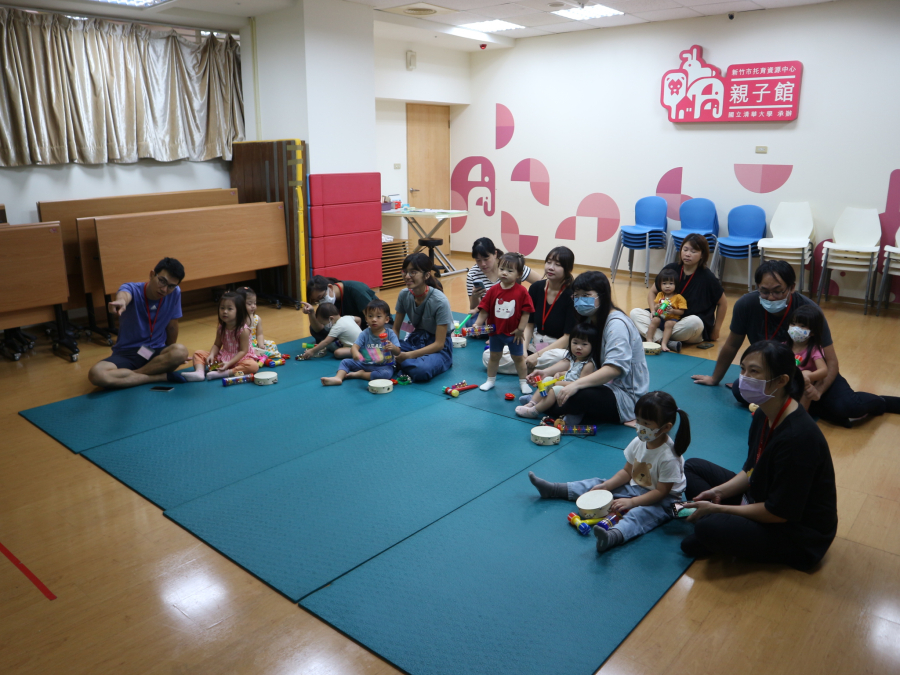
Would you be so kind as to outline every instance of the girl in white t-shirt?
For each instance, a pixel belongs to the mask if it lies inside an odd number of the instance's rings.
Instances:
[[[678,408],[672,396],[662,391],[651,391],[639,398],[635,406],[638,436],[624,450],[626,462],[624,467],[609,479],[595,478],[565,483],[550,483],[529,472],[529,478],[538,490],[542,498],[575,500],[589,490],[609,490],[614,496],[609,512],[620,514],[621,520],[608,530],[598,525],[593,527],[599,553],[648,532],[673,518],[672,509],[674,503],[682,501],[686,482],[683,469],[684,463],[682,456],[690,444],[690,427],[687,413]],[[674,442],[668,435],[680,416],[680,423]]]

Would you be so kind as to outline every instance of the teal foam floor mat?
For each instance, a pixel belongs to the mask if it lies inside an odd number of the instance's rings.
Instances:
[[[333,375],[337,364],[334,359],[324,358],[305,362],[292,361],[276,369],[279,381],[277,387],[260,387],[248,384],[226,387],[217,381],[173,385],[172,392],[153,392],[150,384],[123,390],[100,391],[22,411],[18,413],[72,451],[76,453],[157,428],[162,420],[168,423],[187,419],[237,403],[242,403],[271,395],[286,388],[327,375]],[[303,340],[297,340],[280,346],[284,351],[294,356]]]
[[[405,417],[375,427],[166,511],[166,515],[277,590],[296,601],[476,497],[572,440],[567,437],[557,446],[534,445],[524,424],[433,398],[431,404],[419,405]]]
[[[349,382],[341,387],[322,388],[316,381],[282,389],[280,383],[266,388],[274,391],[273,395],[249,400],[158,427],[130,437],[92,448],[83,453],[85,457],[163,509],[169,509],[306,454],[406,416],[410,413],[442,402],[412,387],[399,387],[390,395],[391,405],[383,405],[387,397],[370,394],[361,382]]]
[[[680,552],[679,540],[691,530],[687,524],[673,521],[598,557],[593,536],[582,537],[566,522],[566,515],[576,507],[572,502],[539,499],[524,471],[301,601],[303,607],[406,672],[422,675],[454,673],[502,675],[589,675],[597,669],[693,561]],[[621,466],[621,454],[596,453],[594,445],[576,440],[531,467],[548,480],[565,481],[615,473]]]

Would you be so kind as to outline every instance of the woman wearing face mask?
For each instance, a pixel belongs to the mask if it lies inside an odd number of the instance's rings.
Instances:
[[[820,561],[835,538],[837,523],[835,476],[829,449],[823,434],[797,400],[803,392],[803,381],[791,350],[779,341],[760,341],[750,346],[741,357],[741,375],[738,382],[743,398],[760,406],[751,421],[747,460],[738,474],[704,460],[692,458],[685,463],[686,493],[691,502],[685,506],[697,509],[687,520],[696,524],[694,533],[683,540],[682,549],[688,556],[703,557],[718,554],[743,558],[757,562],[786,564],[801,570],[810,569]]]
[[[595,424],[606,423],[635,425],[635,402],[648,391],[649,375],[643,349],[642,339],[634,323],[612,302],[610,285],[606,275],[598,271],[589,271],[578,275],[573,284],[574,305],[576,312],[594,324],[600,337],[600,344],[591,345],[598,369],[562,389],[557,398],[557,407],[552,413],[565,416],[568,424]],[[533,375],[543,379],[544,373],[537,369]]]
[[[714,386],[719,385],[747,336],[751,345],[767,339],[785,343],[789,338],[790,316],[799,306],[816,304],[795,290],[795,274],[790,264],[779,260],[769,260],[759,265],[754,276],[758,290],[744,295],[734,304],[729,335],[720,349],[713,375],[691,375],[696,384]],[[820,336],[820,341],[828,375],[817,385],[818,391],[811,393],[815,401],[820,393],[828,389],[838,374],[838,362],[829,328],[826,320]],[[731,386],[733,395],[744,406],[749,402],[742,397],[736,382]]]
[[[359,325],[365,325],[365,308],[377,295],[364,283],[357,281],[340,281],[334,278],[316,275],[311,278],[307,285],[307,297],[309,302],[302,303],[301,308],[309,320],[311,334],[317,344],[328,336],[329,328],[316,314],[316,306],[320,303],[329,303],[336,306],[340,315],[357,317]]]

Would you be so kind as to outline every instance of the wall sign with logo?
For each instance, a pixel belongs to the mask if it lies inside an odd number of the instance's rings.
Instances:
[[[668,121],[680,123],[709,122],[749,122],[790,121],[798,117],[802,66],[799,61],[790,61],[738,64],[729,67],[723,76],[720,69],[704,61],[702,57],[702,47],[696,45],[680,53],[681,67],[664,73],[661,84],[661,105],[668,110]]]

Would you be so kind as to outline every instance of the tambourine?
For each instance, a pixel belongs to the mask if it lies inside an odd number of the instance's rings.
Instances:
[[[390,393],[393,389],[393,384],[391,380],[385,379],[378,379],[372,380],[368,383],[368,391],[375,394],[383,394]]]

